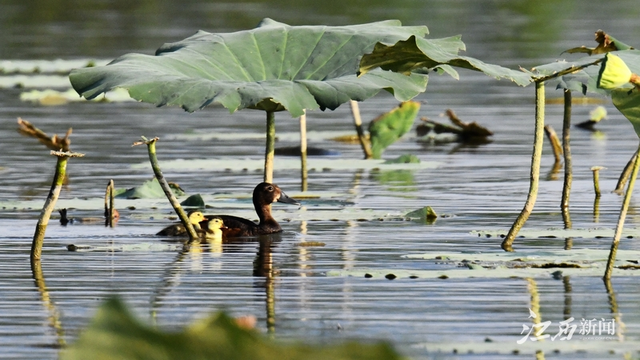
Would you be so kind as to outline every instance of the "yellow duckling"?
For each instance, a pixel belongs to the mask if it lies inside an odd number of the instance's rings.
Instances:
[[[156,234],[158,236],[183,236],[187,235],[187,231],[182,223],[176,223],[165,228]],[[188,217],[189,221],[196,231],[201,231],[200,222],[204,220],[204,216],[202,212],[198,210],[188,212]]]
[[[222,233],[223,235],[222,229],[227,229],[222,219],[218,217],[211,217],[206,223],[206,229],[203,233],[205,239],[209,241],[218,241],[222,240]]]

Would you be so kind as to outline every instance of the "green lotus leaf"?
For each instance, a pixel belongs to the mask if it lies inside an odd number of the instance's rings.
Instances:
[[[365,74],[374,69],[379,68],[407,74],[417,71],[440,69],[457,78],[457,74],[450,66],[480,71],[497,79],[508,79],[521,86],[526,86],[531,83],[531,77],[528,73],[514,70],[491,64],[487,64],[475,58],[457,55],[460,50],[466,50],[460,36],[438,39],[427,39],[413,35],[407,39],[403,39],[392,44],[380,42],[376,44],[372,52],[363,56],[360,62],[359,74]]]
[[[621,89],[616,89],[611,92],[612,101],[614,105],[631,123],[638,137],[640,138],[640,92],[637,88],[629,89],[619,88]]]
[[[251,108],[272,111],[288,110],[292,116],[302,115],[304,109],[333,109],[350,100],[361,101],[373,96],[384,88],[401,101],[409,100],[426,89],[428,76],[424,74],[402,74],[378,70],[361,77],[356,76],[360,56],[371,51],[377,42],[394,43],[412,36],[423,37],[428,31],[426,27],[404,27],[397,21],[385,21],[361,25],[332,27],[326,26],[292,26],[266,19],[257,28],[240,32],[215,34],[201,31],[182,41],[166,44],[159,48],[155,55],[127,54],[104,66],[80,69],[71,72],[70,80],[76,92],[89,99],[115,88],[125,88],[134,99],[155,104],[180,106],[189,111],[195,111],[211,104],[223,106],[232,112],[245,108]],[[448,48],[433,48],[439,52],[448,52]]]

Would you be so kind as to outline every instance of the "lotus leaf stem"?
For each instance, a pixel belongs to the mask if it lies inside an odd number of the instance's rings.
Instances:
[[[189,235],[191,241],[199,239],[198,235],[188,219],[187,215],[182,208],[172,191],[168,183],[164,177],[160,168],[157,157],[155,143],[159,140],[158,136],[148,141],[144,136],[141,141],[134,143],[133,146],[144,144],[147,145],[150,162],[156,178],[168,199]]]
[[[67,162],[70,157],[82,157],[84,154],[51,150],[50,154],[58,157],[55,173],[49,193],[44,205],[37,223],[30,253],[30,258],[33,267],[35,261],[40,260],[46,230],[51,214],[53,211],[65,179]]]
[[[366,159],[372,159],[373,157],[370,143],[367,138],[362,127],[362,122],[360,114],[358,102],[351,99],[350,104],[355,126],[359,141],[363,150]]]
[[[564,108],[563,121],[562,142],[564,158],[564,178],[561,205],[561,210],[565,229],[570,229],[572,226],[569,209],[569,201],[572,183],[572,163],[570,143],[571,111],[572,113],[572,94],[570,90],[566,89],[564,91]]]
[[[640,165],[640,157],[636,156],[633,166],[631,177],[625,195],[621,209],[617,226],[615,232],[610,251],[604,276],[605,281],[606,280],[610,279],[613,271],[617,251],[625,220],[632,194],[633,189]],[[638,151],[640,151],[640,145],[639,143]]]
[[[593,174],[593,182],[595,195],[598,199],[601,195],[601,193],[599,185],[599,171],[605,167],[599,166],[595,166],[591,168],[591,170]]]
[[[275,153],[275,113],[272,111],[267,111],[266,138],[265,160],[264,171],[264,181],[267,182],[272,183],[273,181],[274,157]]]
[[[300,118],[300,144],[301,166],[301,191],[307,191],[307,181],[308,177],[307,160],[307,143],[306,120],[306,111]]]
[[[622,193],[631,173],[632,169],[638,155],[638,150],[637,150],[626,165],[621,174],[619,178],[615,189],[613,192],[620,194],[622,194]]]
[[[506,251],[513,251],[512,244],[517,234],[526,222],[532,211],[537,197],[539,182],[540,167],[544,136],[544,122],[545,88],[543,81],[535,81],[536,91],[535,133],[534,138],[534,144],[531,164],[530,177],[530,185],[527,199],[523,208],[519,215],[516,219],[501,245],[502,249]]]

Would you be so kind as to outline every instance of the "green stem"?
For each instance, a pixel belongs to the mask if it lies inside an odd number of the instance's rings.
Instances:
[[[149,157],[152,168],[157,179],[165,194],[188,233],[191,241],[197,240],[199,237],[184,211],[171,190],[168,183],[164,177],[159,166],[156,153],[155,142],[159,139],[157,138],[147,141],[143,138],[144,142],[147,144]]]
[[[354,123],[358,137],[360,143],[366,159],[370,159],[373,157],[370,144],[366,136],[362,127],[362,123],[359,108],[358,102],[351,100],[350,102],[352,114],[354,121]]]
[[[638,155],[639,150],[637,150],[628,162],[622,172],[619,178],[615,189],[614,192],[618,194],[622,194],[623,191],[626,183],[627,182],[633,167],[633,165]]]
[[[66,167],[69,156],[64,153],[57,153],[52,150],[51,154],[58,156],[56,168],[51,188],[42,210],[40,217],[37,223],[30,254],[32,265],[35,261],[40,260],[46,229],[52,212],[59,196],[66,174]]]
[[[563,122],[562,141],[564,157],[564,179],[561,206],[563,221],[566,229],[570,229],[572,226],[569,209],[569,201],[572,183],[572,162],[570,144],[570,133],[572,104],[572,94],[570,90],[564,90],[564,109]]]
[[[300,118],[300,134],[301,168],[301,191],[307,191],[307,181],[308,177],[307,162],[307,144],[306,121],[306,111]]]
[[[275,155],[275,113],[272,111],[267,111],[266,141],[265,155],[264,176],[264,181],[271,183],[273,182],[274,153]]]
[[[612,243],[606,269],[604,276],[604,280],[610,280],[613,270],[618,247],[625,220],[634,186],[640,164],[640,156],[637,156],[634,162],[632,173],[625,195],[620,213],[618,222]],[[640,151],[640,144],[637,150]]]
[[[533,209],[537,196],[539,183],[540,165],[541,160],[544,136],[544,122],[545,88],[543,82],[536,82],[536,104],[534,144],[531,164],[530,177],[530,186],[527,199],[523,209],[515,221],[501,245],[503,250],[508,251],[513,251],[512,244],[519,231],[527,220]]]

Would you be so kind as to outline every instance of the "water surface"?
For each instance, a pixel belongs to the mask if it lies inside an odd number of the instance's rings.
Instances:
[[[72,149],[87,156],[69,161],[70,181],[61,194],[61,200],[101,197],[109,178],[120,188],[135,187],[151,177],[144,148],[130,146],[141,136],[159,136],[159,161],[238,158],[259,159],[263,156],[264,113],[246,110],[230,115],[227,110],[208,108],[190,115],[176,108],[160,108],[138,103],[75,103],[50,108],[17,100],[22,89],[0,89],[0,202],[0,269],[0,356],[15,359],[54,359],[61,344],[71,344],[105,297],[116,294],[124,298],[139,317],[164,329],[178,329],[214,310],[258,317],[259,331],[274,331],[276,338],[330,342],[350,339],[390,341],[399,351],[414,358],[511,358],[513,350],[532,355],[535,349],[516,345],[532,305],[532,285],[537,289],[541,317],[552,322],[554,335],[559,322],[571,316],[577,319],[619,319],[625,324],[624,341],[579,339],[557,345],[560,352],[545,351],[546,358],[620,358],[639,341],[636,277],[621,275],[613,279],[614,301],[598,276],[575,276],[535,278],[437,278],[436,271],[457,268],[459,264],[404,258],[407,254],[499,251],[500,238],[479,237],[471,231],[507,229],[523,205],[528,187],[533,123],[533,87],[522,88],[463,70],[459,82],[446,76],[431,76],[427,92],[416,99],[424,103],[419,115],[435,119],[447,108],[453,108],[461,119],[483,124],[495,132],[490,144],[474,146],[420,141],[413,131],[385,152],[385,159],[413,153],[424,162],[437,162],[437,168],[397,171],[323,168],[309,173],[309,193],[321,196],[303,200],[303,208],[273,205],[285,231],[269,244],[253,242],[230,244],[208,251],[183,253],[177,248],[157,250],[153,234],[170,222],[171,209],[166,200],[159,199],[154,209],[124,200],[116,201],[122,217],[114,230],[94,223],[62,227],[53,220],[46,234],[41,280],[35,281],[27,260],[36,219],[49,189],[55,161],[42,146],[15,133],[17,116],[29,120],[47,132],[61,134],[73,127]],[[594,30],[602,28],[628,44],[638,37],[637,8],[632,1],[578,3],[571,1],[458,1],[455,6],[443,1],[356,2],[347,6],[340,2],[263,2],[150,1],[138,6],[128,2],[7,1],[0,13],[0,59],[111,59],[129,51],[152,53],[161,43],[182,39],[200,29],[217,32],[253,28],[263,16],[293,24],[347,24],[397,18],[407,25],[428,25],[434,37],[462,34],[470,56],[511,67],[529,67],[555,60],[565,48],[592,44]],[[630,124],[604,99],[610,118],[598,126],[599,134],[572,129],[571,139],[574,167],[571,212],[574,228],[614,227],[622,198],[609,192],[638,143]],[[213,211],[252,215],[247,195],[263,177],[255,168],[166,170],[164,175],[190,192],[217,199]],[[539,199],[526,228],[541,229],[564,226],[559,208],[563,174],[549,175],[553,162],[550,146],[545,145]],[[311,112],[308,121],[309,132],[353,132],[349,109],[344,106],[333,112]],[[392,273],[410,270],[434,270],[434,276],[388,280],[382,277],[326,276],[334,271],[363,269]],[[382,94],[359,105],[366,122],[397,104],[389,94]],[[315,134],[309,144],[342,152],[339,159],[361,159],[359,146],[337,143]],[[276,169],[274,179],[291,196],[301,195],[298,169]],[[564,249],[565,239],[517,238],[516,250]],[[430,226],[393,217],[429,205],[443,216]],[[354,215],[329,219],[321,214],[343,210],[391,214],[384,220],[359,221]],[[602,197],[596,217],[590,167],[596,165],[608,167],[601,174]],[[277,113],[277,130],[283,139],[295,139],[298,121]],[[573,249],[608,249],[610,238],[574,238]],[[547,105],[547,123],[561,131],[562,105]],[[128,251],[68,252],[67,244],[82,244]],[[573,122],[584,121],[595,105],[574,105]],[[73,209],[73,217],[100,217],[103,211],[98,207]],[[637,203],[634,199],[626,226],[637,227]],[[622,249],[639,250],[634,240],[622,239]],[[235,134],[202,141],[195,134]],[[31,209],[9,204],[35,200]],[[323,242],[324,246],[300,247],[304,241]],[[267,329],[267,317],[275,316],[275,329]],[[275,294],[275,308],[267,307],[268,295]],[[548,88],[548,98],[561,97],[561,93]],[[294,140],[281,140],[278,145],[296,145]]]

